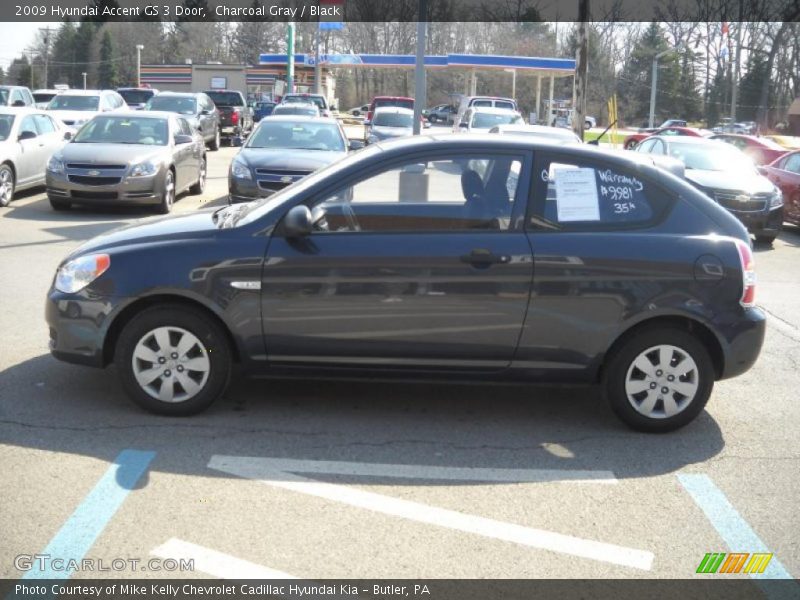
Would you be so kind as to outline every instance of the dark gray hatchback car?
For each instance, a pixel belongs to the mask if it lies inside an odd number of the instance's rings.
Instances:
[[[733,216],[682,179],[656,167],[648,157],[624,156],[576,145],[554,145],[515,136],[445,136],[379,143],[348,156],[263,200],[142,222],[101,235],[69,255],[60,266],[48,295],[46,312],[53,355],[67,361],[101,367],[114,362],[130,397],[148,411],[184,416],[204,410],[224,393],[236,362],[252,373],[323,377],[363,375],[600,384],[615,413],[632,428],[665,432],[687,424],[703,410],[715,381],[741,374],[755,363],[764,337],[765,315],[754,304],[753,258],[746,230]]]

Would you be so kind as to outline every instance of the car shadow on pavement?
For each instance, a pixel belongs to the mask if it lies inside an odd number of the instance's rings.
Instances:
[[[618,479],[648,477],[670,473],[720,454],[725,444],[717,422],[706,412],[682,430],[668,434],[644,434],[631,431],[618,422],[596,388],[539,387],[497,384],[423,383],[292,379],[251,380],[237,374],[226,396],[205,413],[187,419],[151,416],[129,402],[119,386],[114,369],[99,370],[63,364],[44,354],[6,369],[0,378],[0,437],[6,445],[94,457],[111,462],[124,449],[155,450],[158,456],[150,467],[157,471],[207,477],[234,477],[206,467],[212,455],[221,455],[457,467],[612,471]],[[409,485],[455,485],[451,482],[413,480]]]

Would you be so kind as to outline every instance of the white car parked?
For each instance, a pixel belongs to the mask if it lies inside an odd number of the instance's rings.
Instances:
[[[483,107],[474,107],[466,110],[463,114],[460,121],[457,121],[453,128],[454,133],[462,132],[463,133],[486,133],[495,126],[502,125],[514,125],[523,124],[524,122],[519,112],[505,108]]]
[[[130,110],[128,106],[120,94],[112,90],[75,90],[71,89],[56,95],[47,106],[47,110],[64,123],[68,128],[77,129],[90,120],[97,114],[108,112],[117,112]]]

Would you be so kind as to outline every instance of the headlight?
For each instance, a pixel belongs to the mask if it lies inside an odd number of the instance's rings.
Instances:
[[[79,291],[95,280],[110,267],[110,256],[107,254],[96,254],[83,256],[72,260],[66,263],[59,268],[56,276],[55,287],[58,290],[65,293],[74,293]]]
[[[779,207],[783,205],[783,197],[782,192],[779,188],[775,188],[775,191],[773,195],[770,200],[769,207],[770,209]]]
[[[64,165],[63,161],[61,157],[53,154],[50,158],[47,164],[47,170],[54,174],[64,174]]]
[[[140,163],[133,166],[130,171],[129,176],[133,177],[150,176],[155,175],[157,172],[159,167],[158,163],[151,161],[145,161]]]
[[[231,173],[234,178],[252,180],[252,175],[249,167],[242,162],[237,160],[233,160],[231,168]]]

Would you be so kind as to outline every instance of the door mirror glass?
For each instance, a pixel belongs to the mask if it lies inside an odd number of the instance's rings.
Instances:
[[[364,147],[364,142],[359,140],[351,140],[348,145],[349,150],[356,150],[360,149]]]
[[[194,140],[191,135],[181,134],[176,134],[174,137],[174,143],[177,145],[181,145],[190,143]]]
[[[311,211],[306,205],[298,205],[289,210],[284,219],[284,227],[287,237],[298,237],[310,235],[313,227],[313,220]]]
[[[462,123],[459,123],[459,128],[466,129],[468,128],[468,123],[464,122],[460,122]]]
[[[38,136],[35,132],[28,130],[21,132],[18,137],[18,141],[22,141],[35,138]]]
[[[72,138],[73,137],[72,132],[68,131],[67,130],[64,134],[63,139],[67,141],[70,141]]]

